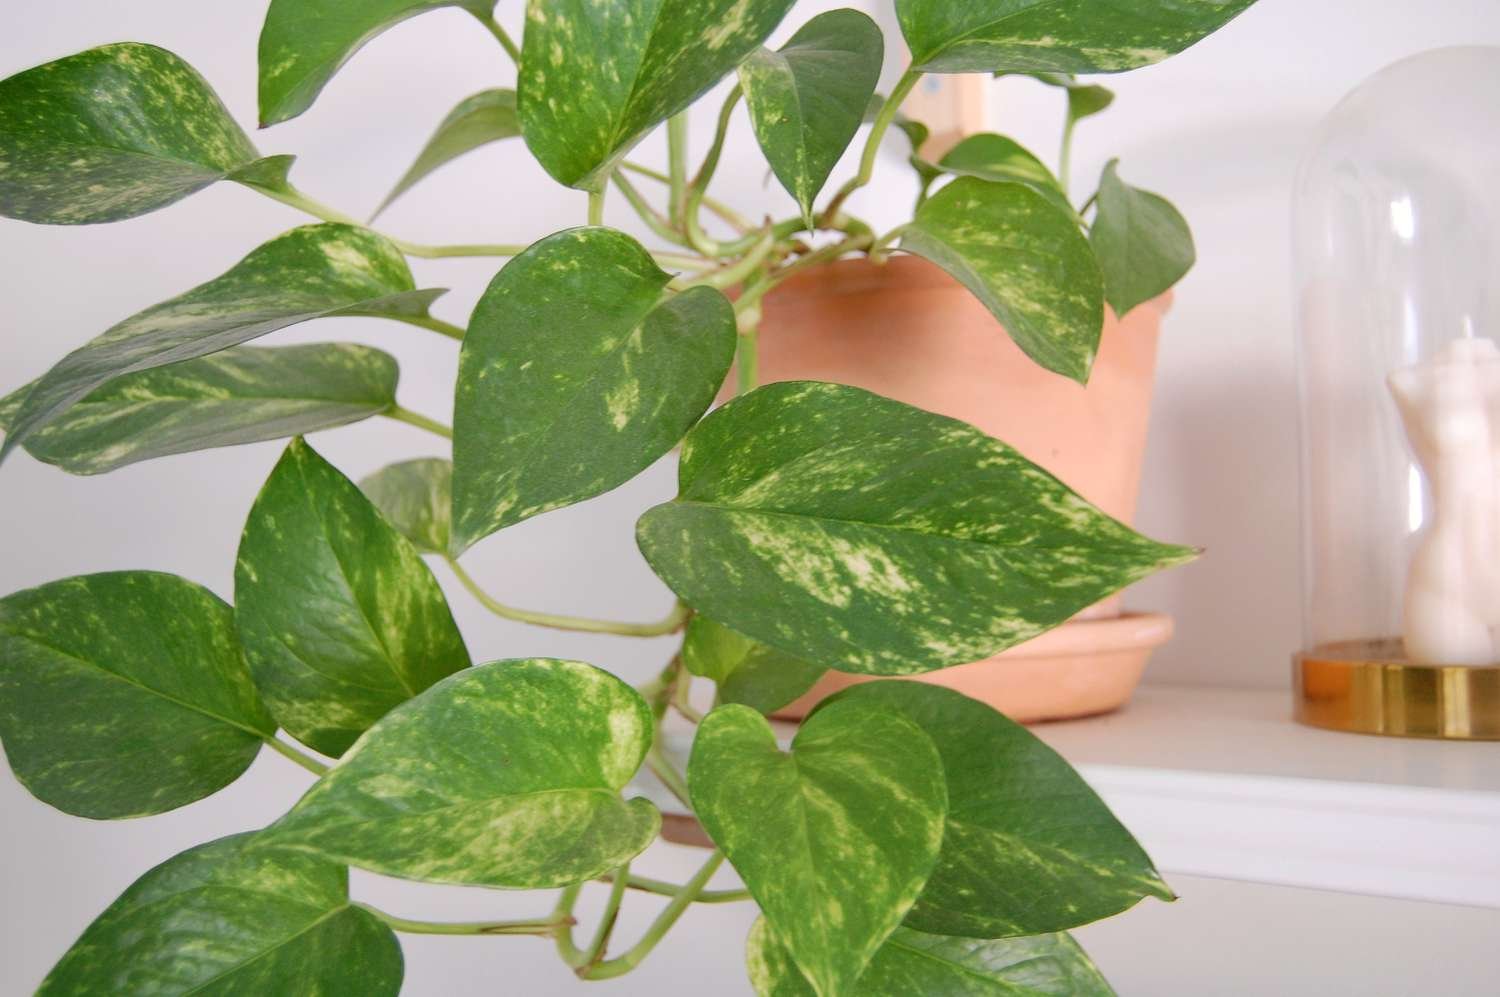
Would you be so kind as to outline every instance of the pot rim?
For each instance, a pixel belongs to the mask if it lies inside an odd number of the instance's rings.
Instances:
[[[795,301],[882,291],[950,291],[963,288],[962,284],[936,264],[920,256],[897,251],[883,263],[875,263],[867,256],[843,258],[793,275],[766,295],[765,304],[770,307],[785,306]],[[1163,316],[1170,310],[1175,296],[1174,288],[1137,307],[1153,307]]]

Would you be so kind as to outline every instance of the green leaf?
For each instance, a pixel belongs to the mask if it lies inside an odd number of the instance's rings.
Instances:
[[[155,46],[127,42],[94,48],[21,72],[0,82],[0,215],[46,224],[90,224],[130,218],[162,208],[220,180],[232,179],[254,186],[283,187],[290,156],[263,160],[206,81],[177,55]]]
[[[1119,72],[1156,63],[1191,46],[1247,9],[1255,0],[974,0],[895,0],[901,29],[912,53],[913,68],[926,72],[945,73],[1013,71],[1082,73]]]
[[[883,37],[877,25],[864,13],[841,8],[813,17],[778,52],[760,48],[738,68],[756,138],[772,169],[786,190],[797,200],[805,217],[811,218],[812,204],[858,129],[879,79],[883,56]]]
[[[717,707],[699,726],[687,771],[693,805],[705,830],[743,878],[748,889],[819,994],[844,994],[917,898],[938,854],[946,805],[941,763],[927,735],[897,713],[851,701],[822,708],[801,725],[788,753],[781,752],[768,722],[752,708],[736,705]]]
[[[921,683],[888,681],[865,684],[840,693],[826,703],[848,700],[901,713],[930,737],[941,756],[950,799],[941,858],[905,923],[910,927],[937,934],[983,938],[1041,934],[1083,925],[1126,910],[1146,896],[1175,899],[1141,847],[1070,765],[1031,733],[988,706],[948,689]]]
[[[312,857],[257,848],[255,834],[239,834],[204,844],[173,857],[140,877],[85,930],[42,983],[37,997],[107,994],[117,997],[202,994],[227,995],[315,994],[324,997],[395,997],[401,986],[404,962],[396,936],[380,919],[348,901],[347,870]]]
[[[421,551],[442,554],[448,551],[451,522],[451,485],[452,465],[448,460],[439,458],[421,458],[391,465],[359,481],[359,487],[392,525]]]
[[[1192,559],[1194,551],[1153,542],[1105,515],[1006,445],[965,424],[851,387],[815,382],[782,382],[761,388],[716,410],[689,434],[683,446],[678,499],[647,511],[637,526],[638,544],[653,568],[680,597],[703,614],[769,646],[840,670],[876,674],[912,674],[987,657],[1064,621],[1076,612],[1153,571]]]
[[[902,237],[901,248],[931,260],[969,288],[983,302],[1021,349],[1042,367],[1086,384],[1103,327],[1103,281],[1094,253],[1078,226],[1076,214],[1025,183],[992,183],[972,177],[961,177],[924,202]]]
[[[76,474],[96,474],[160,456],[279,438],[345,425],[384,412],[393,405],[398,376],[397,361],[384,352],[364,346],[332,343],[273,348],[235,347],[204,357],[117,378],[92,391],[26,440],[25,448],[36,458]],[[23,402],[30,385],[0,401],[0,429],[6,427]]]
[[[496,0],[271,0],[259,40],[259,91],[260,125],[264,127],[295,117],[308,109],[334,74],[365,44],[394,25],[428,11],[455,6],[486,20],[491,16]]]
[[[399,318],[425,315],[428,304],[443,291],[416,291],[403,255],[385,239],[368,230],[341,224],[317,224],[297,228],[257,248],[226,273],[179,296],[135,314],[63,358],[34,384],[10,424],[0,458],[96,389],[118,377],[212,354],[285,327],[316,318],[360,315]]]
[[[500,270],[475,309],[461,352],[455,404],[453,553],[458,553],[490,533],[535,515],[603,493],[627,481],[669,451],[710,405],[732,362],[737,337],[732,307],[719,291],[701,286],[671,295],[663,291],[670,278],[630,236],[605,228],[577,228],[558,233],[535,244]]]
[[[1032,153],[1010,138],[992,133],[982,133],[966,137],[939,160],[937,167],[941,172],[996,182],[1016,182],[1024,184],[1041,194],[1068,215],[1075,216],[1076,212],[1052,172]]]
[[[464,99],[444,118],[415,161],[377,210],[377,216],[397,198],[433,171],[464,154],[487,144],[521,134],[517,116],[515,91],[507,89],[490,89]]]
[[[1156,194],[1133,187],[1118,179],[1116,159],[1105,166],[1099,187],[1097,216],[1090,231],[1090,239],[1104,275],[1106,299],[1119,316],[1169,290],[1191,269],[1197,257],[1189,224],[1170,202]]]
[[[580,0],[529,0],[518,87],[520,120],[527,145],[544,168],[559,182],[578,189],[601,190],[615,164],[654,126],[689,106],[763,43],[793,4],[793,0],[619,0],[607,4]]]
[[[650,709],[638,693],[613,676],[585,663],[548,659],[498,661],[454,675],[383,718],[268,833],[276,844],[317,852],[333,860],[407,879],[514,888],[544,888],[586,881],[622,864],[644,850],[658,834],[661,816],[646,799],[622,800],[620,791],[637,771],[653,738]]]
[[[712,680],[718,685],[719,702],[746,705],[768,715],[787,705],[808,691],[827,670],[823,667],[751,640],[705,617],[695,615],[687,626],[682,649],[683,663],[691,673]]]
[[[69,578],[0,598],[0,740],[17,779],[37,798],[67,813],[92,818],[125,818],[165,812],[210,795],[234,781],[251,763],[276,728],[258,698],[241,658],[231,608],[209,591],[176,576],[149,572],[119,572]]]
[[[358,488],[298,438],[290,443],[253,505],[239,547],[235,573],[236,618],[249,667],[272,714],[289,734],[323,754],[338,757],[377,719],[442,678],[468,666],[470,659],[442,592],[417,550],[390,526]]]
[[[1113,997],[1113,991],[1089,958],[1070,936],[1061,934],[994,940],[978,940],[930,935],[900,927],[879,950],[850,993],[862,997]],[[753,926],[746,948],[751,981],[760,997],[813,997],[815,993],[763,917]]]

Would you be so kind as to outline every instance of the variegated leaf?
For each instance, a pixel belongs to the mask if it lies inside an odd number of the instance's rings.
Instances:
[[[901,240],[901,248],[936,263],[975,294],[998,320],[1017,345],[1038,364],[1081,383],[1087,382],[1103,327],[1103,280],[1093,251],[1079,227],[1076,214],[1026,183],[994,182],[962,176],[923,203]]]
[[[1039,934],[1080,926],[1126,910],[1145,897],[1175,898],[1139,844],[1070,765],[1031,733],[988,706],[951,690],[923,683],[887,681],[847,689],[826,704],[847,700],[896,711],[926,731],[942,757],[949,799],[942,854],[922,894],[906,920],[907,927],[947,935],[986,938]]]
[[[398,318],[426,315],[427,305],[443,291],[416,290],[404,257],[390,242],[368,230],[341,224],[317,224],[297,228],[257,248],[226,273],[175,298],[135,314],[63,358],[34,384],[10,424],[0,458],[66,411],[68,407],[117,377],[205,356],[297,323],[323,317],[365,315]]]
[[[718,702],[747,705],[764,714],[770,714],[790,703],[808,691],[825,672],[825,668],[754,641],[702,616],[694,616],[687,626],[682,649],[683,663],[692,674],[712,680],[718,687]]]
[[[801,658],[847,671],[880,674],[911,674],[980,659],[1028,639],[1153,571],[1192,559],[1193,550],[1156,543],[1105,515],[1005,444],[965,424],[848,386],[813,382],[781,382],[758,389],[712,413],[684,440],[677,500],[650,509],[637,524],[637,542],[656,573],[691,607],[747,636]]]
[[[334,74],[365,44],[389,28],[419,14],[446,7],[462,8],[483,19],[490,17],[497,0],[271,0],[259,40],[259,89],[260,123],[262,128],[294,117],[308,109]]]
[[[91,924],[46,977],[37,997],[213,995],[317,995],[321,997],[395,997],[401,988],[403,961],[399,943],[389,927],[348,898],[347,870],[312,856],[255,848],[255,834],[241,834],[219,839],[184,852],[145,873]]]
[[[531,246],[498,273],[475,308],[461,352],[455,404],[452,550],[456,554],[490,533],[535,515],[595,496],[624,483],[669,451],[711,403],[732,362],[736,339],[733,308],[719,291],[701,286],[676,294],[663,290],[670,278],[632,237],[607,228],[580,228],[557,233]]]
[[[896,0],[897,15],[916,69],[936,73],[1016,71],[1081,73],[1120,72],[1156,63],[1200,41],[1252,5],[1254,0],[983,0]]]
[[[397,361],[387,353],[361,345],[329,343],[275,348],[233,347],[219,353],[117,378],[94,390],[26,440],[25,447],[32,456],[76,474],[96,474],[159,456],[287,437],[348,424],[386,411],[393,405],[398,376]],[[21,405],[29,385],[0,401],[0,430],[4,429]]]
[[[298,438],[289,445],[252,507],[239,548],[235,573],[236,619],[250,670],[272,714],[289,734],[323,754],[338,757],[377,719],[442,678],[470,665],[466,649],[440,588],[416,549],[390,526],[358,488]]]
[[[774,173],[810,221],[813,202],[858,129],[877,84],[883,60],[883,37],[877,25],[865,14],[848,8],[819,14],[798,30],[780,50],[759,49],[741,64],[739,74],[756,137]]]
[[[1084,951],[1066,933],[994,940],[978,940],[925,934],[904,927],[891,934],[849,993],[857,997],[1111,997],[1113,991]],[[754,924],[746,947],[750,979],[760,997],[815,997],[815,993],[763,917]]]
[[[945,154],[934,167],[936,172],[997,182],[1011,181],[1025,184],[1044,196],[1067,215],[1076,214],[1057,178],[1035,155],[1008,137],[991,133],[982,133],[966,137]]]
[[[424,552],[443,554],[448,551],[451,522],[451,485],[452,465],[448,460],[439,458],[421,458],[390,465],[361,480],[358,485],[370,500],[399,532]]]
[[[507,89],[492,89],[480,92],[460,102],[442,121],[413,164],[382,203],[376,214],[382,212],[397,198],[433,171],[464,154],[487,144],[521,134],[517,116],[515,91]]]
[[[22,72],[0,82],[0,215],[46,224],[87,224],[120,220],[160,209],[224,178],[262,187],[283,187],[291,157],[262,158],[206,81],[189,65],[171,52],[151,45],[129,42],[96,47]]]
[[[606,4],[584,0],[529,0],[518,87],[519,110],[524,137],[534,156],[555,179],[570,187],[601,190],[615,164],[654,126],[689,106],[762,44],[793,4],[793,0],[615,0]]]
[[[820,709],[801,726],[788,753],[781,752],[768,722],[752,708],[735,705],[716,708],[699,727],[687,771],[693,805],[705,829],[736,870],[819,997],[847,993],[876,951],[897,926],[922,889],[939,851],[946,805],[941,762],[928,736],[898,713],[850,701]]]
[[[585,881],[625,863],[647,847],[660,831],[660,813],[645,799],[622,800],[620,792],[639,767],[652,740],[652,713],[638,693],[610,674],[584,663],[551,659],[497,661],[450,677],[379,721],[293,809],[267,832],[274,844],[319,853],[332,860],[399,877],[424,881],[520,888],[543,888]]]
[[[1136,306],[1166,292],[1187,274],[1197,258],[1189,224],[1170,202],[1156,194],[1130,186],[1119,179],[1116,160],[1108,162],[1101,177],[1096,218],[1090,230],[1090,239],[1103,271],[1106,300],[1122,316]]]
[[[65,579],[0,598],[0,740],[15,776],[34,796],[67,813],[94,818],[122,818],[161,813],[205,797],[234,781],[249,766],[276,726],[260,702],[241,657],[231,608],[207,590],[173,575],[144,572],[117,572]]]

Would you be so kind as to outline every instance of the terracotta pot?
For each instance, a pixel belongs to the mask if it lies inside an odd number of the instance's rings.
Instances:
[[[843,261],[794,277],[765,298],[760,338],[760,381],[815,379],[855,385],[972,424],[1017,448],[1112,516],[1130,523],[1135,511],[1145,446],[1160,320],[1170,305],[1170,293],[1134,309],[1121,320],[1107,314],[1098,356],[1087,388],[1040,368],[1020,351],[979,301],[936,266],[913,256],[897,256],[881,267],[862,259]],[[1153,649],[1171,637],[1171,619],[1158,614],[1120,616],[1118,595],[1087,610],[1065,625],[991,659],[927,674],[922,680],[957,688],[1022,721],[1101,713],[1126,703]],[[862,678],[831,672],[807,695],[782,713],[799,718],[821,698]]]

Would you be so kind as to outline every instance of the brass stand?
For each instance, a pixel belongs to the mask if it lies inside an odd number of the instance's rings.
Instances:
[[[1400,639],[1330,643],[1293,657],[1297,721],[1311,726],[1347,732],[1442,739],[1500,740],[1500,665],[1475,667],[1421,665],[1405,660]]]

